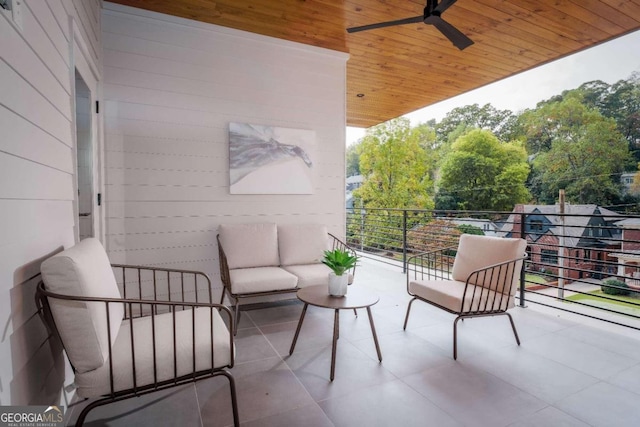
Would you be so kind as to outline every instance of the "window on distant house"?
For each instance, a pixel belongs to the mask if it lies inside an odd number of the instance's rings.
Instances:
[[[543,249],[541,252],[541,259],[542,263],[549,264],[557,264],[558,262],[558,251],[552,250],[547,250]]]
[[[584,260],[587,261],[591,260],[591,251],[592,250],[586,249],[584,251]]]
[[[530,223],[530,231],[532,232],[536,232],[540,231],[540,233],[543,229],[543,222],[540,220],[531,220]]]

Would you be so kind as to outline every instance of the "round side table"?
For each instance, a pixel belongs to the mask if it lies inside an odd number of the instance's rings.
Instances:
[[[317,285],[300,289],[297,293],[297,298],[302,301],[304,305],[290,349],[290,355],[293,353],[306,312],[309,305],[334,310],[334,325],[332,349],[331,369],[330,380],[334,381],[337,340],[339,336],[339,310],[351,309],[366,308],[377,353],[379,361],[382,362],[382,357],[371,312],[370,307],[379,301],[379,297],[373,293],[353,286],[349,286],[347,294],[342,297],[336,297],[328,294],[328,289],[326,285]]]

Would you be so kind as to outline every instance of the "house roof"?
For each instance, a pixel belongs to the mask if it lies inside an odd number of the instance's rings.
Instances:
[[[640,1],[598,0],[459,0],[443,13],[443,17],[476,43],[462,51],[458,50],[432,26],[419,23],[347,34],[346,28],[422,15],[425,0],[400,1],[378,0],[311,0],[301,1],[247,0],[111,0],[117,3],[301,43],[350,53],[347,69],[347,124],[351,126],[368,127],[488,84],[640,29]]]
[[[562,218],[560,215],[560,205],[518,205],[515,210],[522,209],[512,213],[500,231],[506,234],[512,232],[516,221],[516,215],[523,213],[531,214],[538,213],[546,217],[551,223],[549,230],[553,235],[565,235],[565,245],[568,247],[576,247],[584,233],[585,229],[588,225],[590,220],[593,215],[602,215],[604,220],[608,222],[614,221],[620,214],[594,204],[574,205],[569,204],[565,205],[564,228],[564,234],[562,230]]]

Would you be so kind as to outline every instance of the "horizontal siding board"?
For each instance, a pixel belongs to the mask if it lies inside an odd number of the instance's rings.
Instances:
[[[219,144],[226,143],[226,139],[228,134],[228,122],[219,122],[219,124],[206,127],[202,126],[194,126],[186,124],[134,119],[119,116],[119,106],[116,101],[107,101],[105,105],[104,121],[105,137],[107,141],[113,138],[122,138],[126,136],[152,137],[158,139],[162,138],[176,140],[208,141]]]
[[[204,141],[192,140],[181,138],[174,138],[150,136],[144,136],[130,135],[124,136],[112,135],[106,143],[106,151],[123,151],[143,153],[156,153],[166,155],[179,155],[190,156],[211,157],[215,156],[216,152],[227,148],[225,143],[223,148],[220,144],[216,144],[210,141]]]
[[[107,84],[146,89],[180,95],[191,95],[206,98],[214,98],[222,100],[232,100],[236,102],[248,102],[263,103],[280,106],[286,100],[286,105],[291,105],[291,102],[304,102],[313,106],[317,104],[321,106],[323,102],[334,102],[331,94],[321,88],[334,85],[334,81],[324,82],[320,78],[313,81],[317,84],[310,85],[308,81],[303,81],[299,79],[291,79],[287,89],[280,90],[276,87],[265,85],[257,81],[250,84],[245,84],[242,77],[236,74],[229,77],[230,82],[225,82],[220,79],[201,80],[190,77],[178,77],[158,73],[152,68],[146,71],[133,70],[115,66],[113,67],[105,67],[105,80]],[[180,69],[184,72],[187,66],[182,64]],[[313,103],[309,103],[309,99],[314,99]],[[209,77],[212,73],[206,73]]]
[[[70,173],[73,173],[73,153],[71,148],[43,131],[39,128],[31,123],[24,120],[11,111],[0,106],[0,129],[4,130],[2,145],[2,151],[20,157]]]
[[[54,18],[56,22],[64,36],[67,42],[72,39],[69,33],[69,18],[67,14],[66,10],[62,2],[64,0],[48,0],[43,3],[46,3],[52,12]],[[68,50],[64,52],[68,55]]]
[[[340,94],[340,82],[345,76],[320,73],[313,69],[303,74],[299,73],[295,63],[277,65],[255,62],[240,66],[238,59],[231,61],[223,62],[217,54],[209,55],[200,53],[196,62],[186,60],[177,53],[170,55],[176,49],[159,43],[154,50],[143,40],[134,39],[107,33],[104,38],[105,64],[109,64],[113,67],[144,72],[170,77],[188,79],[199,82],[212,83],[217,83],[235,88],[248,86],[253,89],[259,90],[264,88],[264,83],[272,78],[287,79],[289,84],[281,88],[286,93],[295,93],[299,89],[324,97]],[[326,91],[321,92],[317,86],[309,85],[308,81],[326,81],[334,85],[326,87]]]
[[[296,64],[312,73],[339,74],[343,68],[342,61],[335,61],[335,53],[328,51],[320,53],[302,45],[298,48],[293,48],[291,43],[273,38],[263,37],[260,41],[240,36],[241,32],[232,35],[227,29],[208,24],[207,29],[189,27],[163,22],[157,20],[125,16],[116,12],[106,11],[104,15],[103,24],[105,34],[118,34],[133,40],[139,40],[147,45],[149,56],[159,56],[180,53],[184,62],[210,61],[217,57],[222,62],[237,61],[240,69],[252,64],[259,64],[267,70],[285,67],[292,64]],[[278,61],[273,61],[275,55]]]
[[[0,200],[0,233],[3,237],[0,246],[20,246],[20,242],[49,233],[49,228],[62,229],[70,229],[74,226],[73,206],[71,201],[9,200]]]
[[[51,71],[43,67],[42,59],[32,50],[22,37],[18,35],[8,23],[4,20],[0,19],[0,37],[3,43],[3,52],[2,59],[7,63],[39,92],[69,120],[71,116],[71,102],[68,90],[60,82],[59,78],[53,75]],[[68,78],[68,70],[67,68],[64,77]]]
[[[0,60],[0,73],[3,77],[3,83],[0,87],[0,102],[7,107],[36,125],[62,142],[71,145],[71,122],[58,110],[53,105],[49,103],[43,95],[39,93],[11,68],[4,61]]]
[[[183,94],[175,91],[170,84],[163,85],[163,90],[141,88],[128,85],[105,83],[105,90],[109,92],[109,96],[123,102],[129,102],[133,104],[164,106],[221,114],[227,111],[231,113],[248,109],[267,109],[271,111],[276,110],[275,115],[280,110],[302,109],[309,114],[315,115],[326,111],[334,104],[334,100],[315,99],[313,103],[309,103],[309,99],[304,93],[294,96],[286,97],[276,90],[253,90],[246,88],[235,90],[219,86],[208,92],[199,92],[207,95]],[[222,109],[223,104],[227,109]]]
[[[60,200],[73,200],[72,181],[72,174],[49,168],[33,162],[3,153],[0,153],[0,180],[3,184],[0,188],[0,198],[15,199]]]
[[[21,34],[29,45],[42,61],[42,65],[48,69],[69,94],[71,91],[71,85],[68,61],[64,59],[58,52],[55,46],[28,7],[22,8],[23,22],[23,30]]]
[[[56,48],[58,54],[68,67],[69,61],[69,42],[66,35],[61,28],[56,18],[52,13],[52,9],[61,6],[58,4],[54,4],[57,2],[47,2],[39,0],[25,0],[25,2],[42,27],[45,32]],[[48,3],[53,3],[52,5],[48,5]]]

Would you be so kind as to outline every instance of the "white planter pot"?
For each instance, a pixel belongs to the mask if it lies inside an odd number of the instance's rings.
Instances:
[[[348,283],[348,274],[344,274],[338,277],[335,273],[331,272],[329,274],[329,295],[334,296],[342,296],[346,295],[347,291]]]

